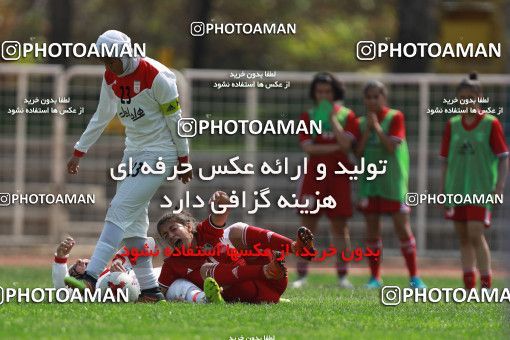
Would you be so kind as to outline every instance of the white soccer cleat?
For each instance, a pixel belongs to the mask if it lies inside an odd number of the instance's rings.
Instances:
[[[292,284],[292,288],[301,288],[306,285],[307,285],[307,281],[306,277],[305,277],[295,280]]]
[[[352,283],[344,276],[345,277],[339,278],[338,285],[339,283],[339,288],[344,289],[354,289],[354,287]]]

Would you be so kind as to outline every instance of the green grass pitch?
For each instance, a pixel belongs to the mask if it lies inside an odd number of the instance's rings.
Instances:
[[[507,327],[508,323],[508,304],[484,303],[408,303],[394,307],[382,306],[378,292],[359,289],[352,291],[336,289],[336,278],[332,275],[311,275],[308,286],[301,290],[288,289],[283,296],[292,302],[273,305],[229,304],[225,305],[196,305],[184,303],[148,304],[101,304],[97,303],[41,304],[11,303],[0,305],[0,339],[26,338],[35,339],[75,338],[148,339],[214,339],[245,338],[262,339],[269,335],[277,339],[350,339],[369,336],[374,339],[442,339],[463,338],[508,339]],[[49,268],[4,268],[0,269],[0,287],[51,287],[51,274]],[[425,278],[429,287],[459,287],[459,279],[437,278]],[[403,277],[384,277],[386,284],[407,287],[407,279]],[[365,283],[367,277],[352,277],[352,282],[358,287]],[[496,280],[496,286],[501,287],[504,282]]]

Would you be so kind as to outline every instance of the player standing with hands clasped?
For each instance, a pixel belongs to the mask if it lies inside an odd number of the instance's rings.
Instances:
[[[130,157],[134,167],[128,176],[117,184],[117,191],[111,202],[107,212],[103,229],[85,273],[77,288],[86,289],[94,289],[98,277],[122,243],[129,248],[137,248],[142,249],[145,244],[149,225],[148,208],[150,200],[177,162],[181,168],[188,160],[189,149],[187,140],[178,136],[178,124],[181,114],[175,76],[168,68],[153,59],[122,55],[101,58],[106,68],[103,79],[98,107],[81,138],[75,145],[74,153],[67,166],[69,174],[77,174],[80,160],[98,139],[111,119],[117,114],[124,127],[126,135],[124,156],[122,162],[128,164]],[[141,288],[140,302],[155,302],[164,299],[153,271],[151,256],[139,258],[133,268]],[[99,50],[104,43],[110,51],[117,44],[117,51],[132,51],[130,38],[122,32],[110,30],[100,35],[96,43]],[[153,168],[158,161],[165,162],[165,173],[142,175],[140,168],[144,162]],[[191,181],[192,175],[191,170],[177,177],[184,183]]]
[[[371,81],[365,85],[363,92],[365,105],[367,111],[366,115],[359,118],[359,126],[362,136],[356,147],[356,153],[358,157],[363,157],[367,163],[374,163],[385,162],[387,170],[384,175],[371,180],[367,179],[368,175],[363,173],[359,187],[359,208],[365,216],[367,231],[367,247],[376,250],[382,251],[381,226],[380,215],[385,214],[391,214],[395,230],[400,240],[401,249],[410,277],[410,287],[419,289],[426,288],[425,283],[417,276],[416,247],[415,239],[410,226],[409,216],[410,208],[404,203],[408,187],[409,165],[409,153],[407,145],[403,112],[386,107],[387,92],[386,87],[380,81]],[[380,278],[380,270],[381,256],[368,257],[371,277],[365,288],[371,289],[380,288],[383,284]]]

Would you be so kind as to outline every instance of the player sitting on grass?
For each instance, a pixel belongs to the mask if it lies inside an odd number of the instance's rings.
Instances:
[[[268,302],[277,303],[287,286],[287,270],[284,265],[280,250],[288,249],[296,255],[302,254],[306,249],[314,253],[313,235],[306,227],[300,227],[296,242],[273,231],[263,229],[239,222],[225,228],[226,223],[229,213],[228,209],[224,214],[211,213],[208,218],[199,223],[188,213],[168,214],[162,217],[157,224],[158,233],[172,249],[193,250],[200,249],[204,250],[221,249],[213,256],[191,256],[187,254],[180,256],[170,256],[165,259],[159,279],[159,283],[164,293],[168,294],[167,290],[175,280],[184,278],[201,287],[208,282],[208,278],[214,278],[223,288],[223,298],[228,302],[238,302],[261,303]],[[240,250],[253,250],[257,244],[260,250],[270,249],[269,256],[244,256],[234,260],[227,256],[226,246]],[[209,202],[216,206],[230,202],[229,198],[224,192],[216,191]]]
[[[72,237],[68,237],[57,246],[52,270],[53,285],[57,289],[66,287],[68,281],[74,281],[81,278],[84,274],[90,259],[78,259],[71,267],[67,268],[67,261],[71,251],[76,243]],[[175,300],[201,303],[221,301],[220,289],[213,279],[209,284],[205,292],[192,283],[183,279],[178,279],[170,286],[167,300]],[[102,279],[110,272],[125,272],[136,281],[136,276],[133,270],[133,262],[131,258],[123,255],[125,252],[122,248],[115,256],[111,262],[111,266],[103,271],[100,275],[97,282],[96,287],[100,285]],[[152,237],[148,237],[147,244],[150,250],[154,250],[156,247],[155,241]],[[157,278],[160,275],[161,267],[152,268]]]

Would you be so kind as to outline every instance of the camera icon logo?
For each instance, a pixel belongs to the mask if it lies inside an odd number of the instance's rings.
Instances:
[[[205,33],[205,23],[203,22],[192,22],[190,26],[190,34],[193,36],[203,36]]]
[[[374,60],[376,56],[376,46],[375,42],[371,41],[359,41],[356,46],[356,56],[358,60],[363,61]]]
[[[418,193],[414,193],[410,192],[411,193],[406,193],[405,200],[406,205],[410,206],[417,206],[419,202],[418,197],[419,199]]]
[[[180,118],[178,122],[178,135],[181,137],[186,138],[190,138],[196,136],[197,132],[197,123],[196,119],[192,118]]]
[[[10,206],[11,202],[11,195],[8,193],[0,193],[0,207],[3,206]]]
[[[381,289],[381,301],[383,305],[388,306],[396,306],[400,304],[401,302],[401,291],[400,287],[396,286],[386,286]]]
[[[4,41],[1,46],[1,55],[3,60],[10,61],[19,60],[21,56],[21,46],[20,42],[16,41]]]

